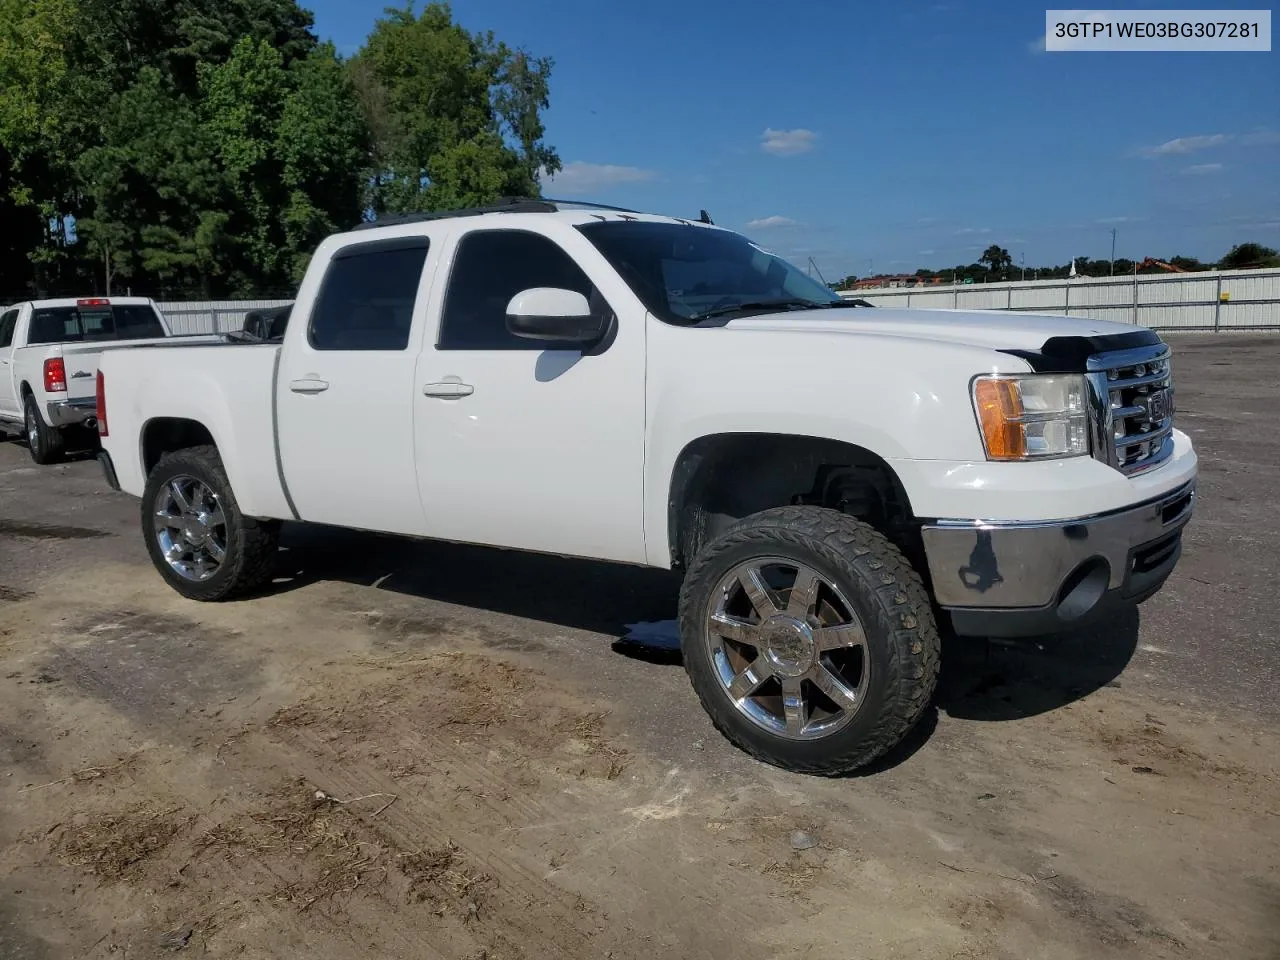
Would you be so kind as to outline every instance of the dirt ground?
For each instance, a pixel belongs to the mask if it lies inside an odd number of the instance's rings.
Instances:
[[[107,491],[94,461],[36,468],[19,442],[0,443],[0,959],[145,958],[181,953],[242,958],[736,958],[1280,958],[1280,711],[1277,707],[1276,539],[1280,536],[1280,337],[1173,338],[1180,417],[1203,455],[1201,497],[1182,563],[1163,594],[1096,630],[1013,645],[953,644],[935,707],[901,751],[865,775],[832,781],[795,776],[752,762],[717,735],[689,689],[676,654],[623,642],[629,624],[674,616],[675,581],[661,573],[312,528],[288,530],[278,581],[267,596],[219,606],[185,602],[161,583],[144,555],[135,500]]]

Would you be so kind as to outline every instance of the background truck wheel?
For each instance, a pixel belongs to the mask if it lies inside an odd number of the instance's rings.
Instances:
[[[919,576],[896,547],[869,525],[835,511],[813,507],[784,507],[749,516],[707,545],[692,562],[680,595],[680,624],[685,665],[694,689],[719,730],[731,741],[760,760],[800,773],[839,775],[869,764],[897,745],[917,722],[933,695],[940,666],[940,643],[931,604]]]
[[[199,446],[165,454],[151,472],[142,498],[141,515],[144,537],[153,562],[166,581],[183,596],[199,601],[219,601],[265,585],[273,573],[280,523],[246,517],[240,510],[215,447]]]
[[[25,432],[31,456],[37,464],[44,465],[58,461],[64,453],[64,439],[60,430],[45,423],[39,409],[39,404],[34,395],[28,394],[24,400]]]

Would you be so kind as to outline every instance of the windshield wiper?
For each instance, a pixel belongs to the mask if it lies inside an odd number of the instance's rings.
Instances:
[[[822,303],[800,299],[784,299],[749,301],[717,307],[692,316],[688,319],[695,322],[742,311],[770,310],[775,309],[793,309],[797,308],[806,309],[824,307]]]
[[[826,303],[820,305],[826,308],[875,307],[873,304],[864,299],[858,298],[842,298],[839,300],[833,301]]]

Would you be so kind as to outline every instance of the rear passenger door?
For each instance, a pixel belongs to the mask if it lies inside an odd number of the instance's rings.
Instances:
[[[418,235],[349,244],[336,250],[316,288],[300,290],[287,333],[276,378],[278,445],[287,492],[297,515],[303,520],[402,534],[424,534],[424,519],[418,490],[413,440],[414,378],[423,332],[423,306],[436,247],[433,236]]]
[[[19,412],[14,381],[13,366],[14,338],[18,313],[16,308],[8,311],[0,312],[0,414],[14,416]]]

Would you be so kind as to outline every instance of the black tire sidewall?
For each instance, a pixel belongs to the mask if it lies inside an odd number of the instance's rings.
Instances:
[[[191,451],[184,451],[163,457],[148,477],[141,504],[141,519],[148,552],[157,570],[170,586],[186,598],[198,600],[222,599],[235,591],[245,559],[245,539],[244,518],[225,478],[205,457]],[[194,477],[209,486],[217,495],[226,520],[227,536],[226,556],[216,572],[205,581],[192,581],[182,577],[171,568],[161,551],[154,525],[157,498],[162,487],[178,475]]]
[[[24,418],[23,431],[27,436],[30,454],[34,462],[40,465],[48,464],[57,458],[61,451],[61,438],[56,429],[47,424],[40,412],[38,403],[33,394],[27,393],[24,403]],[[31,444],[27,422],[29,416],[36,425],[37,439],[35,443]]]
[[[705,548],[705,557],[696,561],[681,593],[681,633],[685,666],[694,687],[719,730],[756,757],[798,772],[842,773],[872,761],[901,739],[897,736],[886,746],[879,728],[906,685],[914,684],[904,669],[904,643],[911,643],[898,628],[905,608],[888,606],[868,562],[877,559],[875,551],[860,557],[847,556],[822,540],[792,531],[785,541],[778,539],[775,529],[765,525],[756,529],[738,527],[726,533],[722,540],[733,538],[740,541],[724,549],[716,541]],[[837,586],[861,621],[865,633],[871,674],[862,706],[847,725],[831,735],[812,741],[790,740],[770,733],[739,712],[718,678],[705,637],[705,626],[717,583],[739,563],[766,557],[779,557],[806,564]],[[918,617],[932,614],[912,607],[909,612]]]

